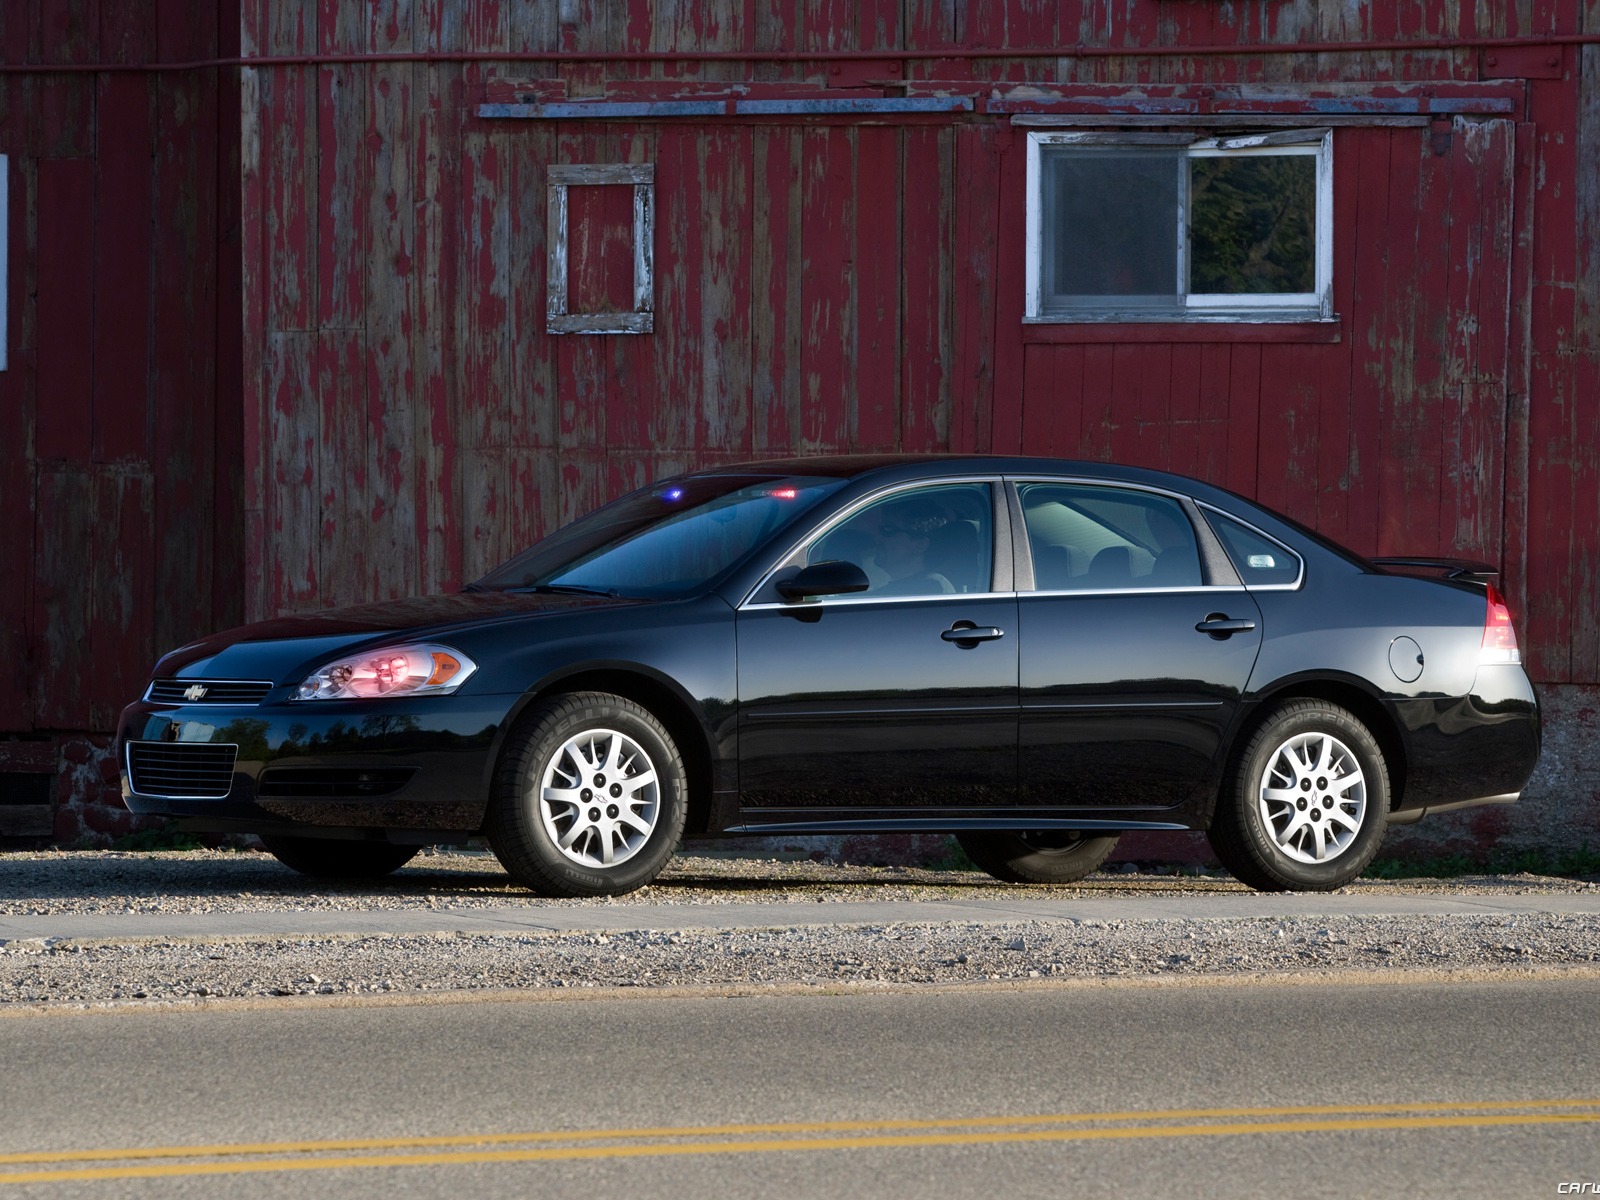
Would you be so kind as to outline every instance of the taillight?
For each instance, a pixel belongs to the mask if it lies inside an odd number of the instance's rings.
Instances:
[[[1504,598],[1491,584],[1487,589],[1487,609],[1480,650],[1480,663],[1520,663],[1520,652],[1508,606]]]

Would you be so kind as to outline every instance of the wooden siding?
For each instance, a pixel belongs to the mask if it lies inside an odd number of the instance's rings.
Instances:
[[[1249,492],[1363,551],[1472,554],[1501,562],[1535,677],[1600,684],[1600,47],[1560,39],[1600,33],[1600,0],[1517,0],[1504,4],[1145,0],[843,0],[714,2],[437,0],[17,0],[0,8],[0,152],[10,156],[9,359],[0,384],[0,554],[20,568],[0,593],[0,659],[23,667],[0,678],[0,734],[106,729],[156,654],[209,628],[296,609],[454,587],[580,511],[668,471],[750,457],[843,450],[1011,450],[1115,458],[1188,472]],[[1024,113],[1112,112],[1160,126],[1227,110],[1369,115],[1335,131],[1335,328],[1023,326]],[[546,333],[548,167],[583,162],[655,166],[654,333],[593,336]],[[632,284],[627,203],[599,188],[576,204],[567,280],[575,311],[610,306]],[[656,103],[722,98],[720,116],[541,119],[481,116],[480,105]],[[328,59],[178,70],[16,73],[15,66],[176,64],[235,54]],[[727,115],[739,100],[769,105],[765,116]],[[1448,40],[1535,38],[1507,49]],[[1393,125],[1407,104],[1438,119]]]
[[[527,7],[489,2],[249,0],[244,21],[249,53],[570,53],[582,61],[348,64],[263,69],[253,123],[259,208],[245,283],[262,310],[260,388],[247,395],[247,501],[262,547],[249,569],[251,615],[454,586],[590,506],[671,470],[749,457],[844,450],[1013,450],[1129,461],[1184,471],[1250,493],[1364,552],[1460,553],[1501,562],[1538,678],[1599,682],[1595,367],[1598,192],[1592,164],[1600,129],[1595,47],[1491,52],[1420,43],[1600,30],[1594,4],[1510,4],[1482,14],[1447,4],[936,3],[663,5],[593,0]],[[1397,95],[1420,83],[1494,94],[1499,105],[1410,126],[1346,124],[1335,131],[1335,328],[1032,327],[1021,324],[1025,132],[988,108],[1019,84],[1133,113],[1211,87],[1339,98]],[[655,333],[593,337],[546,334],[544,183],[551,164],[652,163],[656,168]],[[697,97],[901,96],[969,95],[971,113],[538,120],[480,117],[480,103],[658,102]],[[627,293],[623,210],[597,195],[573,209],[569,286],[574,297]],[[1284,54],[1004,56],[1005,49],[1260,45],[1282,44]],[[927,57],[793,62],[762,53],[926,51]],[[743,52],[753,60],[627,60],[653,52]],[[1293,52],[1316,42],[1399,43],[1379,49]]]
[[[10,155],[9,352],[0,387],[0,548],[7,575],[0,596],[0,733],[110,729],[118,711],[139,689],[155,652],[189,640],[199,628],[238,621],[244,607],[236,586],[244,554],[232,518],[238,498],[236,417],[219,414],[219,394],[238,409],[236,300],[219,302],[219,285],[231,278],[236,298],[240,271],[219,262],[238,209],[216,186],[234,151],[218,146],[223,130],[238,130],[236,89],[217,71],[167,74],[35,72],[27,64],[134,64],[213,57],[234,48],[215,0],[169,0],[131,5],[60,0],[8,0],[0,11],[0,45],[8,72],[0,77],[0,153]],[[0,770],[15,756],[0,752]]]

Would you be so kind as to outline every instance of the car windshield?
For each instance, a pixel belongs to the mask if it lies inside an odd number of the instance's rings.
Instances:
[[[671,598],[694,594],[748,555],[766,539],[847,481],[839,478],[740,474],[684,477],[635,492],[564,527],[471,585],[471,590],[541,590],[651,598]]]

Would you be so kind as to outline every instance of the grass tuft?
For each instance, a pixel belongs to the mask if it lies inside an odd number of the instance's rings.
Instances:
[[[124,852],[137,852],[197,850],[205,848],[205,843],[196,835],[178,829],[175,823],[170,822],[161,826],[149,828],[119,837],[112,841],[110,850]]]
[[[1429,858],[1380,858],[1374,860],[1363,874],[1365,878],[1391,880],[1409,878],[1443,878],[1485,874],[1529,874],[1553,877],[1582,878],[1600,877],[1600,853],[1585,846],[1577,850],[1565,851],[1530,850],[1472,855],[1459,853]]]

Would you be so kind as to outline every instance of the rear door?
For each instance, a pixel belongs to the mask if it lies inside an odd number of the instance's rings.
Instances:
[[[1020,663],[1019,792],[1023,805],[1151,810],[1189,801],[1212,773],[1262,642],[1261,613],[1219,555],[1203,555],[1193,510],[1182,498],[1151,490],[1097,483],[1023,480],[1015,483],[1033,575],[1033,589],[1019,592],[1018,626],[1024,648]]]

